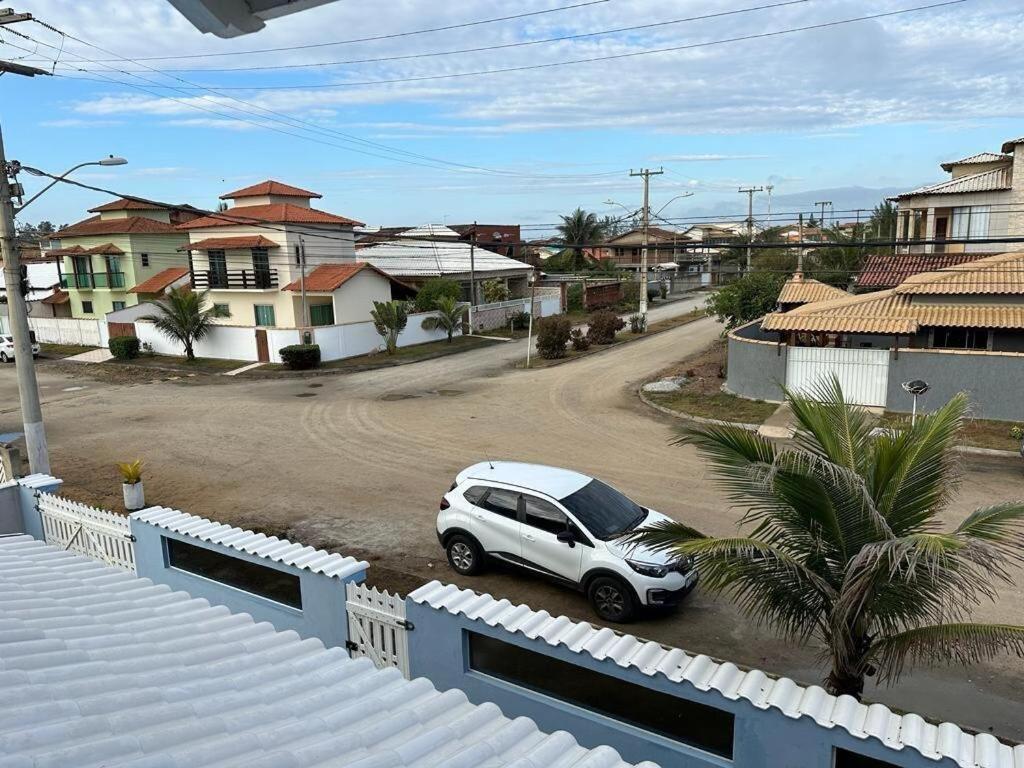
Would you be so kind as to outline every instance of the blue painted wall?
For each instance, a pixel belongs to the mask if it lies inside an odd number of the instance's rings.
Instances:
[[[249,613],[256,621],[267,621],[280,631],[294,630],[303,638],[318,638],[327,646],[344,646],[348,638],[347,616],[345,602],[345,585],[347,581],[361,582],[365,577],[365,571],[341,579],[278,563],[268,559],[171,531],[131,518],[130,523],[135,540],[136,567],[138,575],[186,592],[195,597],[205,598],[212,604],[224,605],[234,612]],[[302,601],[301,610],[189,572],[167,566],[164,538],[171,538],[230,557],[294,575],[299,578]]]
[[[892,750],[874,739],[860,740],[840,727],[826,728],[806,717],[791,719],[776,709],[760,710],[745,700],[731,701],[716,691],[702,691],[686,682],[676,683],[661,675],[649,676],[634,667],[623,668],[611,660],[602,660],[517,633],[407,600],[407,617],[416,627],[409,635],[411,675],[429,678],[440,691],[459,687],[473,703],[495,702],[506,715],[532,717],[543,731],[569,730],[584,747],[613,746],[628,762],[652,761],[666,768],[685,768],[739,766],[746,768],[830,768],[833,764],[833,749],[838,747],[907,768],[957,768],[954,761],[929,759],[912,749]],[[733,713],[735,718],[733,759],[729,760],[469,669],[467,633],[479,633],[655,690]]]
[[[22,531],[40,541],[45,541],[41,516],[36,505],[36,495],[37,491],[54,494],[58,492],[63,481],[49,476],[37,475],[19,479],[19,494],[22,519]]]

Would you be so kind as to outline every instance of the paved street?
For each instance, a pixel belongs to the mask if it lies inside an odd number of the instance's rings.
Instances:
[[[66,478],[68,495],[109,506],[119,505],[120,487],[114,462],[139,457],[145,461],[147,500],[227,522],[279,532],[309,544],[333,546],[371,561],[370,582],[404,591],[431,577],[455,582],[558,614],[594,620],[582,597],[521,574],[493,573],[474,579],[459,579],[449,570],[432,531],[438,500],[459,468],[484,458],[525,460],[569,466],[604,478],[642,502],[713,534],[732,533],[737,517],[707,480],[705,466],[692,450],[668,445],[678,425],[640,405],[633,391],[645,377],[711,342],[722,330],[712,320],[701,321],[546,370],[521,371],[509,363],[525,355],[525,342],[500,344],[451,357],[361,374],[263,382],[203,377],[147,384],[113,385],[59,372],[46,362],[39,368],[55,474]],[[1013,737],[1024,737],[1024,672],[1018,662],[1005,659],[982,667],[915,673],[893,691],[869,691],[869,696],[900,708]],[[649,618],[628,629],[636,634],[814,683],[822,677],[813,649],[797,649],[748,624],[728,603],[699,592],[676,614]],[[965,459],[963,487],[947,516],[952,520],[979,505],[1024,495],[1024,472],[1016,463]],[[19,429],[14,368],[0,368],[0,433]],[[1019,587],[1002,590],[999,603],[979,611],[979,618],[1020,621],[1024,613],[1024,595]],[[681,302],[653,311],[651,320],[690,309],[694,304]]]

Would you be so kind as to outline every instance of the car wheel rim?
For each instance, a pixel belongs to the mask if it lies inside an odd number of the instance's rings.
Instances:
[[[473,554],[471,549],[466,543],[458,542],[452,546],[450,552],[453,565],[460,571],[464,571],[470,569],[473,563]]]
[[[621,615],[625,607],[625,602],[624,597],[620,590],[612,586],[601,586],[596,592],[595,596],[597,605],[599,609],[603,614],[611,616]]]

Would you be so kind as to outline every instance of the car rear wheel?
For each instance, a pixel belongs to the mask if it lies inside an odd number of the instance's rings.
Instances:
[[[448,560],[452,568],[458,573],[464,575],[475,575],[483,569],[483,554],[477,542],[468,536],[458,534],[450,538],[446,546]]]
[[[6,353],[0,352],[0,362],[5,363],[9,362],[10,358]]]
[[[626,623],[634,618],[637,608],[636,599],[631,588],[618,578],[607,576],[599,576],[592,581],[588,589],[588,597],[594,610],[602,620],[617,623]]]

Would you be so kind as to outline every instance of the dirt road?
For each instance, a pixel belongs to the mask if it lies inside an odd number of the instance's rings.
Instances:
[[[371,560],[370,582],[405,591],[433,577],[592,622],[593,618],[581,597],[519,573],[497,572],[463,581],[448,568],[432,531],[438,500],[460,468],[483,458],[506,458],[567,466],[602,477],[644,503],[715,535],[734,532],[737,516],[707,479],[704,464],[691,449],[668,445],[678,425],[638,403],[634,389],[648,375],[709,343],[721,330],[712,320],[704,320],[560,366],[534,371],[513,370],[508,363],[526,353],[523,342],[505,344],[407,366],[353,375],[276,381],[226,381],[224,377],[117,386],[40,369],[55,473],[66,479],[67,494],[116,508],[120,491],[113,462],[141,456],[147,463],[147,500],[234,524],[282,532],[304,543],[333,547]],[[893,691],[869,691],[869,696],[897,707],[1024,739],[1024,671],[1018,660],[1003,660],[974,668],[914,673]],[[635,634],[815,683],[822,677],[814,649],[795,648],[750,625],[730,605],[699,590],[678,613],[650,618],[627,629]],[[1024,478],[1018,466],[997,460],[966,460],[963,488],[948,516],[952,521],[978,505],[1024,496]],[[1019,587],[1002,590],[999,603],[981,610],[981,618],[1024,621],[1024,597]],[[18,428],[12,367],[0,369],[0,433]],[[690,309],[669,305],[673,313]]]

